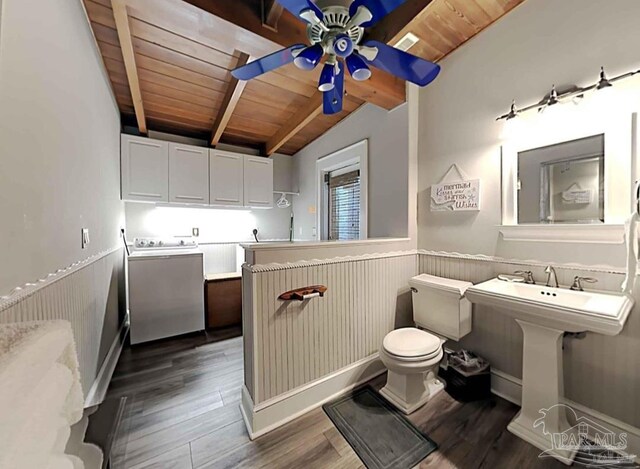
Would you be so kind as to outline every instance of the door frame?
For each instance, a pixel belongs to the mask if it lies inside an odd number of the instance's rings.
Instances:
[[[317,195],[316,206],[318,234],[318,240],[326,240],[328,235],[323,221],[326,216],[326,208],[323,202],[326,198],[324,194],[324,175],[329,172],[348,166],[358,164],[360,171],[360,239],[368,239],[368,140],[366,139],[327,155],[318,159],[316,163],[316,189]]]

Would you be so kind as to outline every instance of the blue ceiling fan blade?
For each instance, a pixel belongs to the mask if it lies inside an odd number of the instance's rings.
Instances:
[[[370,27],[379,21],[408,0],[354,0],[349,9],[350,16],[354,16],[360,6],[366,7],[372,15],[372,19],[361,24],[362,27]]]
[[[374,59],[370,60],[365,57],[366,61],[376,67],[398,77],[411,82],[420,86],[425,86],[430,83],[436,78],[440,71],[440,66],[432,62],[420,58],[377,41],[367,41],[364,45],[368,47],[374,47],[378,49],[378,53]]]
[[[296,16],[301,17],[300,13],[306,10],[310,10],[314,12],[316,16],[319,20],[322,20],[324,16],[322,12],[315,4],[312,0],[276,0],[286,9]],[[308,22],[310,22],[304,18],[301,18]]]
[[[304,49],[306,46],[302,44],[296,44],[251,62],[243,66],[237,68],[231,72],[234,77],[240,80],[249,80],[267,72],[268,72],[293,62],[295,57],[293,52],[299,49]]]
[[[344,94],[344,78],[345,72],[343,62],[338,62],[339,72],[335,77],[335,85],[333,89],[329,91],[323,92],[323,114],[330,115],[338,113],[342,111],[343,98]]]

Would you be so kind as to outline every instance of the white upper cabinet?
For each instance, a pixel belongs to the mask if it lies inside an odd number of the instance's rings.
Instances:
[[[263,208],[273,208],[273,160],[268,158],[151,139],[137,136],[121,135],[121,170],[122,200],[180,204],[193,204],[230,207]]]
[[[244,156],[244,205],[248,207],[257,208],[269,208],[273,207],[273,159],[256,156]]]
[[[151,202],[169,202],[169,160],[168,143],[142,137],[123,135],[121,139],[121,170],[122,200],[129,200]]]
[[[224,206],[244,206],[244,189],[245,185],[244,178],[244,155],[218,150],[210,150],[210,164],[209,168],[210,192],[210,204]]]
[[[169,145],[169,202],[173,203],[188,204],[201,204],[205,205],[209,204],[209,151],[207,148],[171,143]]]

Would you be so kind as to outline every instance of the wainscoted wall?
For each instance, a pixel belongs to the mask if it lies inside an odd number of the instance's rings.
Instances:
[[[640,307],[636,306],[630,315],[624,329],[620,335],[612,337],[588,333],[585,339],[564,339],[564,359],[565,393],[568,399],[634,426],[640,428],[640,408],[637,404],[637,391],[640,387],[640,369],[637,365],[637,360],[640,355]],[[522,369],[522,332],[516,322],[492,308],[474,305],[473,330],[468,336],[462,339],[460,345],[474,351],[487,358],[494,368],[521,379]],[[494,277],[500,273],[511,273],[517,270],[532,270],[537,281],[544,282],[546,277],[543,272],[545,265],[532,261],[511,261],[486,257],[426,251],[419,251],[419,272],[477,283]],[[575,275],[598,278],[595,288],[610,291],[619,291],[625,274],[619,269],[604,267],[581,267],[574,265],[555,265],[561,285],[570,285]],[[636,293],[636,305],[640,304],[640,294]]]
[[[0,297],[0,323],[61,319],[69,321],[73,329],[79,361],[83,391],[86,396],[93,383],[114,339],[117,335],[123,311],[119,311],[119,304],[124,308],[125,278],[123,248],[115,248],[94,256],[53,273],[39,281],[14,290],[8,295]]]
[[[245,309],[244,314],[247,388],[255,404],[260,404],[302,387],[377,353],[385,334],[397,327],[409,325],[411,320],[411,296],[407,280],[416,274],[416,252],[410,251],[286,264],[244,266]],[[284,302],[277,299],[280,294],[288,290],[316,284],[326,285],[328,289],[324,297],[301,302]]]
[[[242,261],[243,253],[239,251],[239,243],[204,243],[199,245],[204,254],[205,272],[208,274],[234,272],[238,271]]]

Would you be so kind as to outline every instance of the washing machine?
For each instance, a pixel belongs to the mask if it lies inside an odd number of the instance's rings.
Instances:
[[[204,265],[203,254],[194,238],[135,238],[128,261],[129,279],[130,336],[132,345],[203,330],[205,326],[204,313]]]

